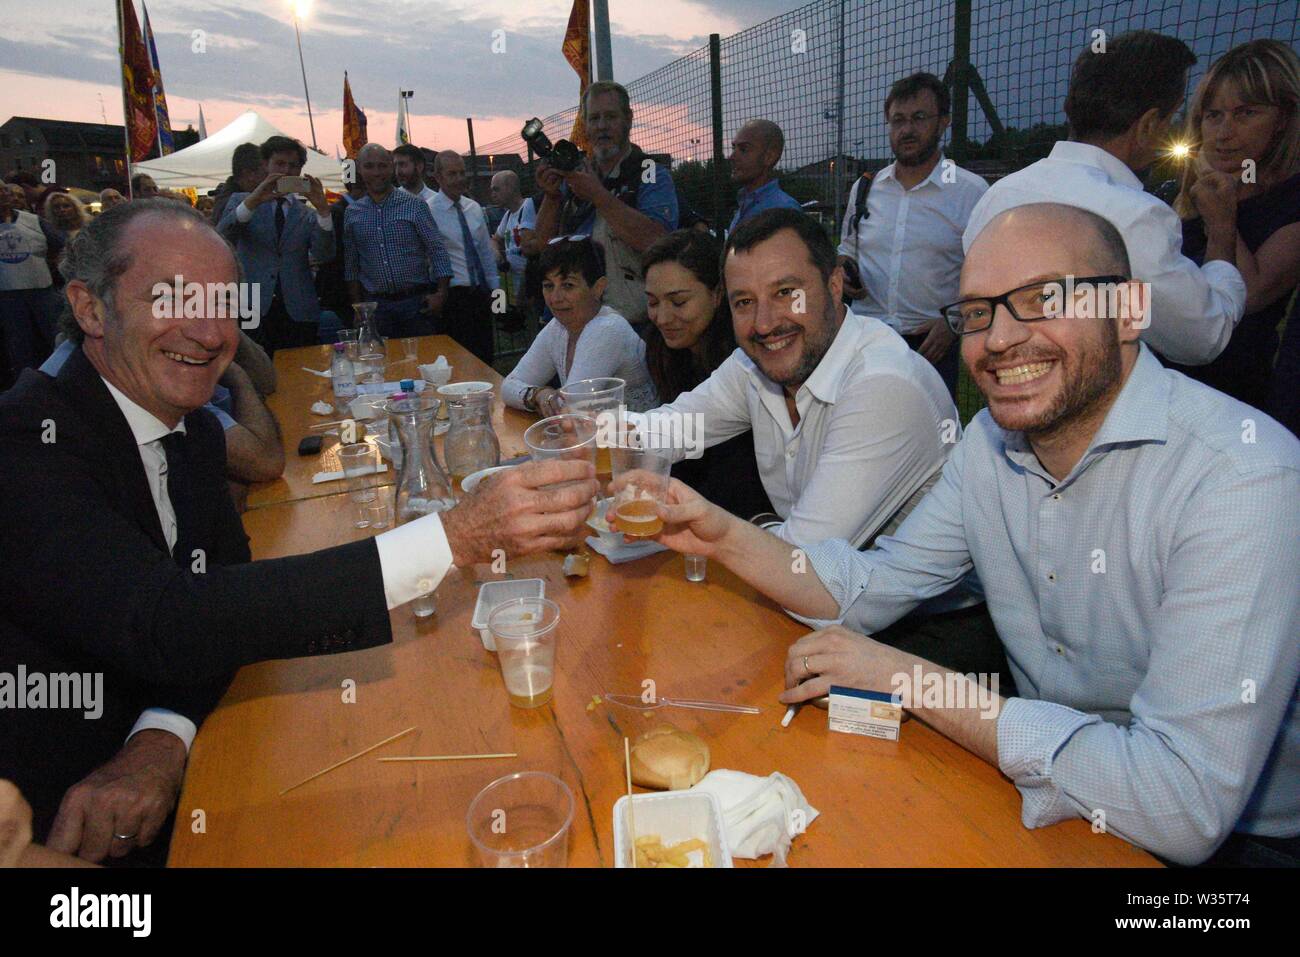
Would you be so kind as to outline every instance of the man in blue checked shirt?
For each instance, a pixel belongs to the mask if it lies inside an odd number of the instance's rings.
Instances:
[[[818,629],[792,645],[786,661],[786,704],[817,698],[834,685],[897,693],[934,728],[1001,769],[1022,793],[1022,822],[1036,828],[1079,816],[1174,863],[1300,864],[1300,719],[1297,714],[1300,643],[1300,442],[1267,415],[1162,366],[1139,339],[1150,291],[1130,276],[1124,241],[1110,222],[1077,207],[1043,203],[1019,207],[997,215],[974,241],[962,270],[959,302],[944,310],[973,378],[989,400],[949,456],[939,481],[897,530],[863,553],[840,541],[825,541],[792,558],[790,545],[727,514],[674,481],[661,541],[678,551],[714,557]],[[1020,696],[966,695],[939,703],[918,698],[942,669],[870,638],[927,598],[943,593],[972,568],[978,573]],[[1073,298],[1062,297],[1065,277],[1074,277]]]
[[[442,312],[452,274],[452,266],[428,206],[421,200],[394,186],[392,154],[380,145],[371,142],[358,151],[356,165],[367,194],[347,208],[344,218],[344,275],[353,302],[378,301],[376,318],[380,334],[389,337],[408,337],[434,333],[433,322]]]
[[[777,124],[765,119],[755,119],[744,124],[733,139],[733,151],[730,159],[731,177],[739,186],[737,210],[728,228],[728,233],[734,231],[742,222],[765,210],[773,208],[788,208],[803,211],[798,201],[782,190],[775,174],[775,169],[780,160],[784,146],[784,134]]]

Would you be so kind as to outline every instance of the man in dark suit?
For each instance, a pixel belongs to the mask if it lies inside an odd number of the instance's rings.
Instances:
[[[306,161],[306,149],[295,139],[275,135],[259,146],[266,165],[267,176],[253,192],[232,194],[217,230],[234,244],[247,280],[258,289],[261,314],[260,325],[248,333],[271,354],[277,349],[317,344],[320,307],[310,263],[324,263],[334,256],[336,239],[333,222],[322,184],[312,176],[305,177],[310,189],[304,194],[280,191],[281,178],[299,176]]]
[[[199,213],[162,199],[132,202],[105,213],[80,232],[64,257],[68,304],[79,330],[80,344],[54,379],[30,369],[0,401],[0,486],[4,492],[0,539],[0,778],[12,779],[33,803],[36,839],[91,860],[124,856],[158,836],[178,796],[190,741],[237,667],[261,660],[363,649],[391,641],[388,611],[435,587],[451,566],[490,560],[495,547],[513,556],[577,543],[597,487],[589,463],[541,463],[512,469],[448,512],[428,515],[365,541],[274,561],[250,562],[247,541],[224,484],[224,446],[219,425],[201,407],[236,350],[238,327],[206,293],[217,284],[229,294],[239,276],[233,252]],[[202,291],[198,310],[171,298],[176,285]],[[545,488],[575,479],[569,488]]]

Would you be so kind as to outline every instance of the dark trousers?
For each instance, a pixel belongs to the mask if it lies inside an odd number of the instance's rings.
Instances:
[[[267,311],[261,318],[259,326],[255,329],[248,330],[250,337],[265,349],[268,355],[273,355],[277,349],[286,349],[318,344],[318,322],[297,322],[289,315],[277,290]]]
[[[1005,697],[1015,696],[1017,692],[1014,678],[1010,671],[1003,645],[985,605],[981,603],[970,608],[930,615],[913,612],[883,630],[872,634],[873,639],[920,657],[951,671],[963,674],[998,675],[998,693]]]
[[[42,289],[0,291],[0,361],[0,389],[6,389],[13,383],[24,368],[38,367],[53,352],[57,318],[56,313],[60,300],[50,286]]]
[[[377,300],[378,305],[375,314],[376,325],[380,335],[386,338],[402,338],[429,335],[435,331],[432,319],[427,310],[427,293],[421,293],[407,298],[394,300]]]
[[[935,366],[955,401],[957,388],[959,357],[960,353],[959,342],[954,342],[945,355]],[[913,351],[918,351],[921,344],[926,339],[926,334],[902,335],[902,337]]]
[[[494,318],[491,308],[491,292],[480,287],[454,286],[449,289],[442,317],[446,333],[486,364],[492,365],[494,354]]]

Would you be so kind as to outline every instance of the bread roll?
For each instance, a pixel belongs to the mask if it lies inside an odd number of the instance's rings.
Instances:
[[[640,735],[631,748],[632,781],[640,787],[663,790],[675,790],[689,788],[699,781],[708,771],[710,766],[710,755],[708,745],[696,735],[663,724]]]

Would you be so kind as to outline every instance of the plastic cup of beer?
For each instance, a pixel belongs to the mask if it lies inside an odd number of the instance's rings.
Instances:
[[[377,499],[377,492],[373,477],[379,463],[378,450],[367,442],[341,446],[337,453],[346,480],[351,502],[357,507],[357,515],[354,519],[354,527],[365,528],[370,526],[371,520],[366,508]]]
[[[612,478],[611,448],[618,444],[619,428],[626,384],[624,379],[609,377],[579,380],[567,383],[559,390],[564,402],[565,411],[589,415],[597,420],[598,430],[596,461],[596,474],[604,490]]]
[[[552,700],[559,607],[554,602],[544,598],[529,597],[510,600],[495,607],[488,616],[488,627],[496,647],[498,659],[510,704],[520,708],[536,708]]]
[[[521,868],[566,867],[568,859],[568,838],[575,807],[573,792],[563,781],[545,772],[528,771],[515,773],[498,779],[483,788],[471,803],[467,812],[467,828],[481,866],[490,868],[511,867]]]
[[[605,520],[624,534],[625,539],[647,538],[659,534],[664,525],[658,514],[658,505],[665,504],[673,459],[669,449],[617,447],[612,450],[613,475],[616,480],[626,474],[627,480],[615,497]]]

